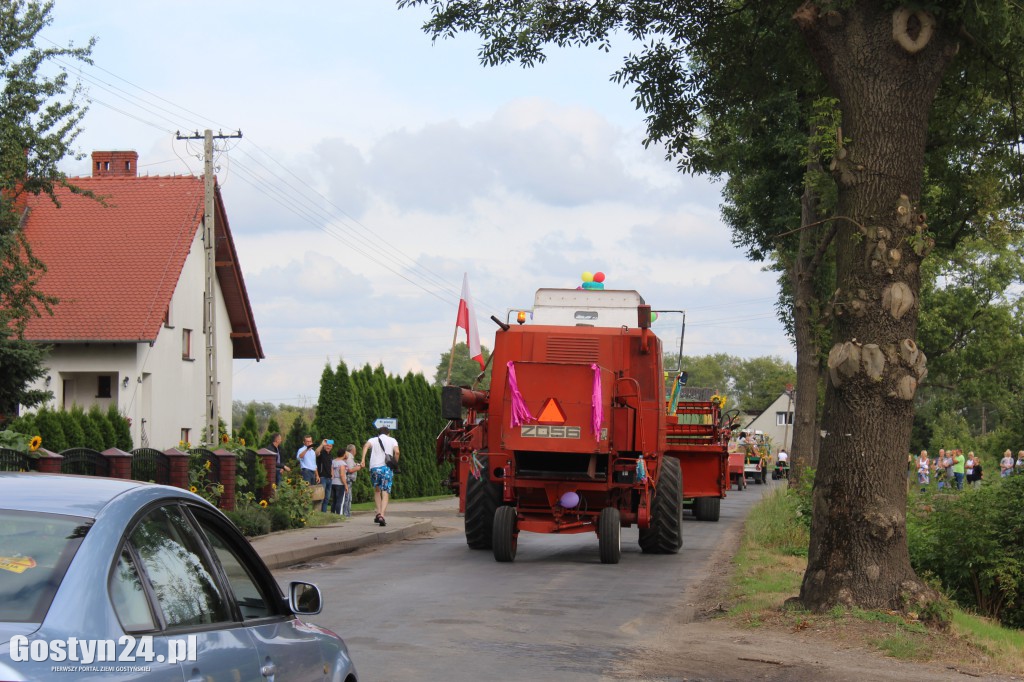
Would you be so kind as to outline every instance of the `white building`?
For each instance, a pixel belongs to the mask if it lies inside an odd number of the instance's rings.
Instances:
[[[202,176],[138,177],[136,152],[93,152],[93,177],[69,178],[72,185],[93,192],[99,200],[58,189],[59,208],[45,195],[29,199],[23,230],[34,254],[48,266],[38,288],[60,299],[52,314],[29,321],[25,338],[51,346],[46,377],[36,385],[55,394],[49,406],[54,409],[97,404],[105,411],[111,403],[130,420],[134,446],[167,449],[184,440],[197,445],[206,422],[206,391],[204,314],[205,260],[203,238],[204,184]],[[232,359],[260,359],[264,356],[218,187],[215,192],[215,340],[218,387],[217,401],[220,417],[231,427]]]
[[[791,453],[795,404],[789,393],[782,392],[766,409],[744,427],[747,432],[762,431],[766,436],[770,437],[774,445],[773,453],[777,452],[780,447]]]

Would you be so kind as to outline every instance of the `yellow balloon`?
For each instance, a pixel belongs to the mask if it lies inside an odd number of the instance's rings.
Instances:
[[[588,271],[584,271],[582,274],[582,281],[585,282],[592,282],[593,280],[593,275],[592,273]]]

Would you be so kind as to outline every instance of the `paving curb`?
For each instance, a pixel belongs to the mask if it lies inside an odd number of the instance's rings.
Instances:
[[[253,543],[255,549],[269,568],[275,570],[329,556],[350,553],[369,546],[380,545],[416,536],[432,531],[434,527],[431,519],[415,519],[411,524],[389,528],[369,529],[359,536],[333,540],[321,540],[314,538],[312,542],[296,548],[260,551],[259,542]]]

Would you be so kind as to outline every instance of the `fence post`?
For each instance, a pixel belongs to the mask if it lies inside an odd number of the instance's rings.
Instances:
[[[109,469],[109,476],[113,478],[131,479],[132,454],[116,448],[110,448],[100,453],[108,459]]]
[[[162,453],[169,458],[169,484],[183,489],[189,489],[189,453],[180,451],[176,448],[171,448]]]
[[[236,480],[237,460],[235,454],[227,450],[222,449],[214,451],[214,455],[218,456],[219,478],[219,482],[223,487],[223,492],[218,506],[222,509],[227,510],[234,510],[235,506]]]
[[[62,455],[55,453],[44,448],[40,448],[36,451],[38,456],[35,460],[36,470],[42,473],[61,473],[61,464],[63,459]]]
[[[267,483],[261,491],[261,499],[269,501],[272,499],[277,478],[277,454],[263,447],[257,453],[267,473]]]

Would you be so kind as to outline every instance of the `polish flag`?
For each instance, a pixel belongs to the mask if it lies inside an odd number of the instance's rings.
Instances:
[[[468,274],[464,274],[462,289],[457,318],[457,327],[461,327],[466,331],[470,357],[478,362],[483,371],[485,364],[480,345],[478,329],[468,283]]]

